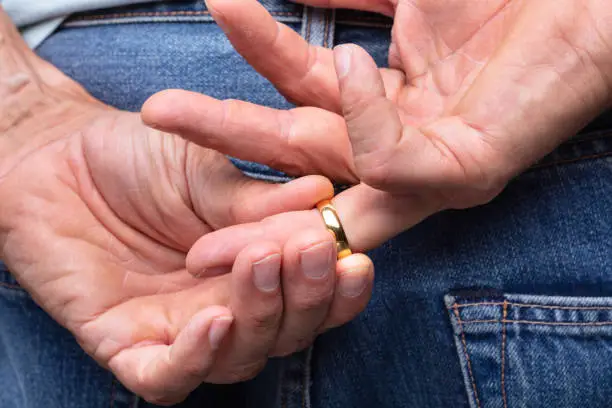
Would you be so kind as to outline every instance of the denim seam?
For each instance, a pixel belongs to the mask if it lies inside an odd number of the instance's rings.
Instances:
[[[612,310],[612,306],[558,306],[538,304],[529,304],[512,302],[483,302],[481,303],[466,303],[464,304],[456,303],[452,306],[455,308],[473,307],[482,306],[502,306],[506,303],[507,305],[514,306],[522,308],[543,309],[575,310]]]
[[[305,8],[304,12],[306,13],[307,23],[305,35],[305,39],[309,44],[310,42],[311,27],[312,21],[312,12],[310,8],[306,7]]]
[[[457,306],[455,303],[454,308],[454,312],[458,322],[461,339],[463,350],[470,379],[474,395],[475,400],[478,408],[481,408],[481,406],[477,391],[477,389],[472,369],[471,362],[467,348],[467,343],[462,323]]]
[[[328,38],[331,21],[331,16],[329,11],[328,9],[325,13],[325,26],[324,33],[323,46],[324,48],[328,48]]]
[[[387,29],[392,28],[391,24],[375,22],[363,21],[355,21],[343,20],[339,19],[341,20],[336,20],[336,23],[340,25],[346,25],[362,27],[383,28]]]
[[[312,356],[314,345],[311,345],[308,349],[305,357],[304,366],[304,377],[302,387],[302,408],[311,408],[310,395],[309,391],[311,378],[311,370],[310,365],[311,367]]]
[[[504,323],[502,327],[502,333],[501,356],[501,391],[503,404],[503,408],[507,408],[507,400],[505,378],[505,364],[506,340],[507,334],[506,323]],[[503,318],[504,322],[507,319],[508,303],[507,301],[503,301]]]
[[[90,16],[80,16],[72,17],[69,21],[84,21],[97,20],[112,19],[136,17],[155,17],[178,16],[206,16],[210,15],[210,12],[206,10],[200,11],[182,11],[160,12],[137,12],[117,13],[105,14]],[[269,11],[270,14],[274,16],[300,16],[300,13],[277,11]]]
[[[487,320],[461,320],[460,323],[463,324],[481,324],[500,323],[504,324],[508,323],[521,324],[541,325],[554,326],[598,326],[608,326],[612,325],[612,321],[581,322],[557,322],[541,320],[541,321],[505,319],[491,319]]]

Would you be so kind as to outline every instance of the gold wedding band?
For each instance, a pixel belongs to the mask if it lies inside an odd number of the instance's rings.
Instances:
[[[336,241],[337,253],[337,259],[342,259],[352,254],[347,238],[339,218],[336,210],[330,200],[323,200],[317,204],[317,208],[321,214],[324,223],[327,229],[333,234]]]

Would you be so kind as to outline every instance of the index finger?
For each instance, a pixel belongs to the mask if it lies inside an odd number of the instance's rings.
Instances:
[[[299,105],[315,106],[335,112],[340,112],[339,94],[331,50],[322,47],[312,46],[298,34],[287,26],[276,21],[261,4],[253,0],[207,0],[207,6],[215,20],[223,30],[234,47],[257,71],[265,77],[289,100]]]

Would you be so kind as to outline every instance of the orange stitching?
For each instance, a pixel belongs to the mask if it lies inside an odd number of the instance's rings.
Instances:
[[[469,324],[499,323],[507,323],[526,324],[560,326],[605,326],[612,325],[612,321],[586,322],[560,322],[538,321],[525,320],[493,319],[488,320],[462,320],[462,323]]]
[[[79,16],[69,19],[72,21],[82,21],[95,20],[110,19],[136,17],[153,17],[176,16],[191,16],[210,15],[210,11],[182,11],[160,12],[137,12],[119,13],[115,13],[91,16]],[[271,11],[270,14],[280,16],[299,16],[299,13],[291,12]]]
[[[554,161],[556,162],[545,163],[533,166],[529,169],[534,169],[550,167],[555,165],[562,164],[568,164],[583,160],[587,160],[592,159],[601,158],[612,155],[612,152],[606,152],[606,153],[584,156],[576,158],[564,160]]]
[[[502,302],[480,302],[478,303],[463,303],[465,304],[456,303],[452,306],[459,308],[477,306],[497,306],[505,304]]]
[[[502,335],[501,358],[501,387],[503,406],[505,408],[507,408],[507,399],[505,387],[505,355],[506,333],[506,324],[504,324],[502,328]],[[506,321],[507,315],[507,311],[508,307],[507,301],[504,301],[503,306],[503,321]]]
[[[612,306],[571,306],[555,306],[551,305],[531,304],[517,303],[511,302],[507,302],[508,305],[526,308],[556,309],[563,310],[612,310]],[[461,304],[455,303],[458,308],[466,307],[479,306],[501,306],[506,302],[483,302],[481,303],[469,303]]]
[[[464,331],[463,330],[462,322],[460,317],[458,308],[456,303],[455,305],[454,310],[459,325],[464,354],[465,355],[467,367],[475,398],[478,408],[481,408],[480,402],[478,396],[477,390],[473,374],[471,366],[471,363],[467,349],[467,344]]]
[[[472,323],[504,323],[504,320],[498,319],[490,319],[488,320],[462,320],[462,323],[467,323],[465,324]],[[505,321],[508,322],[510,321]]]
[[[311,25],[313,17],[313,10],[312,12],[310,8],[305,9],[307,21],[307,26],[305,36],[306,41],[309,43],[310,43],[310,35]]]
[[[331,23],[331,11],[327,10],[325,12],[325,24],[324,37],[323,46],[324,48],[328,48],[328,38],[329,30]]]
[[[601,326],[612,325],[612,321],[590,322],[552,322],[540,321],[518,320],[508,320],[505,322],[510,322],[520,324],[537,324],[548,325],[571,326]]]

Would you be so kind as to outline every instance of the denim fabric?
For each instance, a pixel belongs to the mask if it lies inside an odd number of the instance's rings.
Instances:
[[[0,381],[0,408],[72,408],[95,407],[130,408],[137,403],[136,397],[128,393],[113,377],[110,373],[102,369],[79,348],[71,334],[57,324],[35,304],[28,294],[15,282],[2,263],[0,263]]]
[[[458,354],[460,358],[471,407],[513,407],[548,406],[552,407],[609,406],[612,402],[612,389],[609,385],[609,374],[612,369],[612,298],[541,296],[501,294],[497,296],[469,298],[462,296],[446,296],[446,303],[452,317]]]
[[[434,216],[370,253],[378,268],[373,297],[366,311],[351,323],[320,336],[312,349],[283,359],[274,359],[256,380],[229,386],[202,385],[181,407],[357,407],[476,408],[611,407],[612,289],[612,113],[606,113],[575,137],[513,181],[500,196],[487,205],[463,211],[447,211]],[[203,92],[216,98],[237,98],[276,107],[290,106],[267,82],[257,75],[233,50],[200,1],[177,1],[165,4],[135,6],[74,16],[37,51],[88,89],[96,97],[119,108],[137,110],[146,98],[158,90],[177,87]],[[0,407],[76,406],[83,407],[151,407],[128,393],[79,351],[78,345],[37,308],[6,272],[0,272],[1,325],[0,364]],[[386,18],[357,12],[316,10],[289,3],[267,0],[263,3],[279,18],[315,44],[325,46],[352,41],[365,47],[382,66],[386,63],[390,23]],[[252,176],[282,181],[285,175],[261,165],[236,161],[240,168]]]

